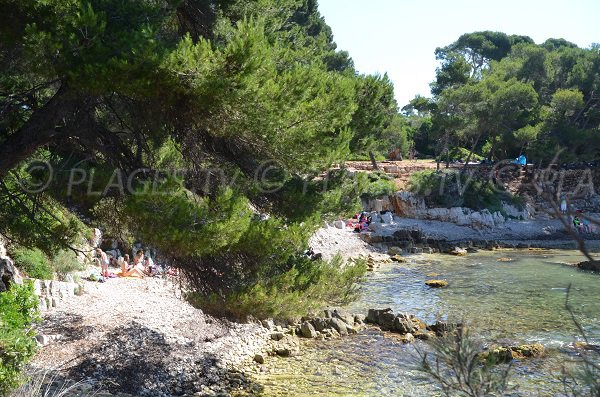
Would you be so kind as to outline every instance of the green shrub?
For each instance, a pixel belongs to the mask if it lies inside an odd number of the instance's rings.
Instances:
[[[53,279],[53,272],[49,261],[45,254],[39,249],[20,248],[13,251],[13,256],[16,266],[27,274],[30,278],[47,279]]]
[[[435,159],[440,162],[445,162],[448,158],[451,162],[459,160],[466,161],[469,156],[470,150],[462,147],[453,147],[449,150],[448,154],[444,153],[441,154]],[[475,153],[471,155],[470,161],[480,161],[485,158]]]
[[[358,177],[362,177],[367,179],[364,185],[365,185],[361,190],[361,198],[368,199],[374,199],[389,196],[395,193],[397,189],[394,180],[383,172],[375,172],[370,174],[360,173],[359,172]]]
[[[74,252],[69,250],[62,250],[53,257],[51,261],[51,265],[53,269],[58,275],[60,279],[64,279],[67,274],[77,271],[83,270],[83,266],[79,262]]]
[[[315,311],[327,305],[343,305],[355,299],[358,292],[357,282],[361,280],[366,271],[366,266],[363,260],[344,265],[342,257],[338,256],[328,262],[319,260],[313,261],[307,258],[297,258],[296,263],[291,269],[275,277],[267,278],[239,291],[223,296],[214,294],[204,297],[196,293],[188,295],[188,300],[209,314],[243,320],[250,316],[257,318],[272,318],[290,319],[299,317]]]
[[[36,346],[32,324],[39,320],[38,305],[31,282],[23,285],[15,285],[9,291],[0,293],[0,395],[7,395],[10,390],[18,386],[23,379],[21,373],[25,365],[34,354],[36,350]]]
[[[495,186],[489,181],[475,178],[468,174],[464,174],[454,170],[442,171],[426,170],[411,174],[408,188],[412,192],[423,196],[428,206],[439,206],[448,208],[457,207],[466,207],[475,210],[487,209],[491,212],[503,212],[502,202],[519,203],[518,199],[514,198],[511,194]]]

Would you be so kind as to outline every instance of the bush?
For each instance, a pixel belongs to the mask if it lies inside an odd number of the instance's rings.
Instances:
[[[79,262],[74,252],[67,250],[63,250],[59,252],[52,258],[51,265],[53,269],[58,275],[60,279],[64,279],[67,274],[77,271],[83,270],[83,266]]]
[[[469,156],[470,150],[462,147],[452,147],[449,151],[447,156],[446,152],[441,154],[435,159],[440,162],[445,162],[449,156],[451,162],[460,160],[465,162]],[[470,161],[480,161],[485,158],[475,153],[471,155]]]
[[[422,195],[429,206],[440,206],[448,208],[457,207],[466,207],[475,210],[487,209],[491,212],[503,212],[503,201],[519,206],[519,200],[514,198],[511,194],[498,188],[489,181],[474,178],[468,174],[463,174],[454,170],[437,172],[432,170],[425,170],[411,175],[409,183],[409,190],[416,194]]]
[[[40,279],[53,279],[53,271],[51,267],[50,262],[44,253],[40,250],[36,248],[32,249],[26,248],[18,248],[13,252],[13,256],[16,266],[30,277]]]
[[[370,174],[360,173],[359,172],[358,177],[366,178],[362,191],[361,198],[366,199],[374,199],[392,195],[396,192],[397,188],[394,180],[383,172],[375,172]]]
[[[36,349],[32,324],[39,320],[38,302],[35,296],[32,283],[27,283],[23,285],[15,285],[9,291],[0,293],[0,395],[7,395],[10,390],[18,386],[22,379],[21,373],[25,365],[34,354]]]
[[[214,294],[204,297],[196,293],[188,295],[188,300],[209,314],[243,320],[250,316],[258,318],[272,318],[288,319],[297,318],[322,308],[328,305],[341,305],[346,304],[355,299],[358,292],[357,282],[361,280],[366,271],[366,266],[363,260],[344,265],[342,257],[338,256],[328,262],[319,260],[313,261],[307,258],[297,258],[296,263],[291,269],[279,275],[259,282],[242,290],[223,296]]]

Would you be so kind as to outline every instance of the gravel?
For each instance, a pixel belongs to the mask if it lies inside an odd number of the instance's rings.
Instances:
[[[95,390],[144,396],[216,395],[254,387],[250,379],[236,369],[265,349],[269,331],[257,324],[238,324],[212,318],[181,299],[180,289],[170,281],[148,278],[143,280],[115,278],[103,283],[86,282],[84,294],[65,303],[59,308],[45,314],[38,331],[43,335],[60,335],[55,341],[43,348],[35,358],[32,365],[35,370],[57,370],[64,379],[95,384]]]

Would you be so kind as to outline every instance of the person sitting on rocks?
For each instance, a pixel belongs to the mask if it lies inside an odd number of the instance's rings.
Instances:
[[[122,275],[126,273],[130,270],[129,265],[130,259],[128,254],[125,254],[125,257],[120,257],[118,261],[119,267],[120,265],[121,273]]]
[[[573,219],[573,225],[576,230],[579,231],[581,230],[581,221],[579,217],[579,216],[576,215]]]
[[[129,269],[126,264],[127,263],[124,259],[121,269],[122,269],[121,277],[133,277],[144,278],[146,274],[145,275],[143,260],[143,251],[139,250],[133,262],[133,266]],[[127,254],[125,258],[129,259]],[[122,271],[125,270],[125,272]]]

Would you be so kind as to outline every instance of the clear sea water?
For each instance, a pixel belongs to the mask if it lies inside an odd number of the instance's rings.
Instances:
[[[365,281],[361,298],[346,309],[352,313],[365,313],[370,308],[391,308],[395,311],[412,312],[429,324],[437,318],[468,321],[472,333],[486,342],[541,343],[548,349],[545,358],[514,362],[512,384],[519,387],[512,396],[561,396],[562,384],[558,378],[564,364],[577,359],[578,351],[572,347],[575,341],[581,341],[582,337],[565,306],[567,287],[572,286],[568,301],[591,343],[600,344],[600,275],[581,271],[570,265],[584,259],[577,251],[503,251],[482,252],[464,257],[429,255],[410,258],[407,264],[384,264]],[[356,335],[331,341],[306,342],[299,357],[286,359],[272,358],[270,373],[260,375],[258,381],[264,385],[266,396],[439,396],[439,389],[418,370],[418,356],[415,349],[428,350],[425,341],[405,346],[391,335],[369,329]],[[423,284],[433,272],[449,282],[449,286],[442,289],[431,289]],[[511,258],[510,262],[498,261],[502,258]]]

